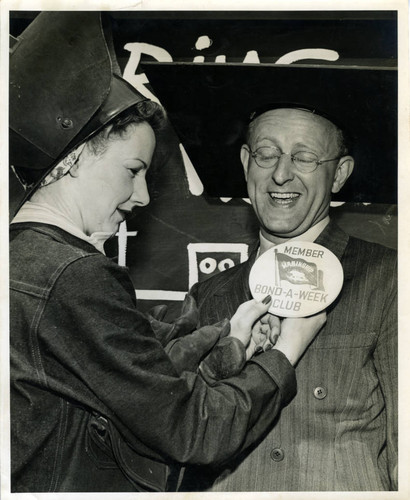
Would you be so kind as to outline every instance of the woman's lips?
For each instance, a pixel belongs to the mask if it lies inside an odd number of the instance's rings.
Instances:
[[[117,211],[120,215],[122,219],[123,220],[127,219],[131,215],[131,211],[121,209],[117,209]]]

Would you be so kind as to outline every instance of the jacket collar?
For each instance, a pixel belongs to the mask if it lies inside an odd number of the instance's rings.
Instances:
[[[342,230],[337,224],[337,223],[331,220],[329,223],[314,242],[323,246],[333,252],[339,260],[341,260],[346,248],[347,244],[349,240],[349,235]]]
[[[22,222],[18,223],[14,223],[10,225],[10,239],[13,239],[14,235],[24,230],[30,230],[44,234],[63,244],[67,244],[80,249],[88,253],[101,253],[92,244],[71,234],[64,230],[56,226],[49,224],[37,222]]]

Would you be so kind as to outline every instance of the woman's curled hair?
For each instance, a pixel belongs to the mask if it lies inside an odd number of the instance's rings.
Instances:
[[[163,128],[165,123],[166,117],[165,111],[161,105],[153,101],[147,99],[139,102],[120,113],[114,118],[101,130],[87,141],[87,145],[91,150],[94,155],[100,155],[106,150],[108,142],[112,139],[117,138],[121,138],[125,136],[129,125],[137,125],[145,122],[150,125],[154,132],[157,132]]]

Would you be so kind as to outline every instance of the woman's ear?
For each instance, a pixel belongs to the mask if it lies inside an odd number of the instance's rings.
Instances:
[[[68,172],[70,176],[74,178],[79,176],[79,169],[87,160],[89,156],[88,143],[83,143],[75,150],[69,155],[70,161],[74,161],[73,165],[70,168]]]
[[[353,170],[354,166],[354,161],[353,157],[349,156],[343,156],[339,161],[335,172],[334,177],[332,188],[332,193],[336,193],[340,191],[351,174]]]
[[[79,161],[79,159],[77,159],[77,161],[73,164],[68,173],[72,178],[78,177]]]
[[[248,172],[250,155],[249,147],[245,144],[241,146],[240,157],[244,170],[245,180],[247,181],[248,176]]]

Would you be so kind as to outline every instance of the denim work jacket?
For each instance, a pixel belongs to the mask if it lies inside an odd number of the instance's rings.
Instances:
[[[10,259],[11,447],[12,492],[92,491],[167,491],[176,489],[175,472],[182,463],[202,464],[221,463],[245,449],[267,431],[282,408],[296,393],[295,371],[284,355],[275,350],[262,354],[247,364],[240,375],[208,385],[198,373],[187,371],[179,373],[152,330],[148,316],[137,310],[134,287],[125,268],[119,266],[87,243],[54,226],[37,223],[21,223],[11,225]]]

